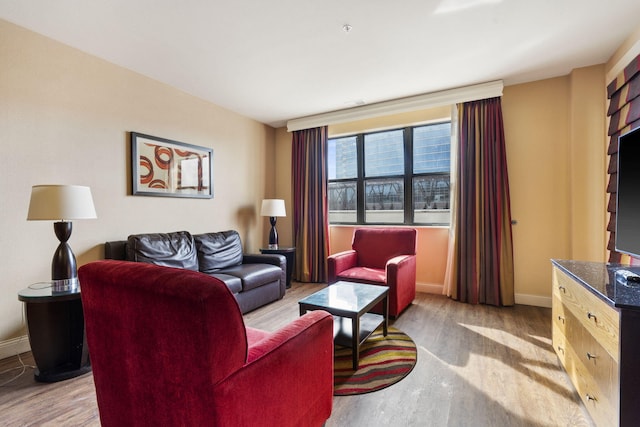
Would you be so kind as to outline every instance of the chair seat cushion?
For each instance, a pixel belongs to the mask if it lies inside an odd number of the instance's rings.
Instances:
[[[386,284],[386,276],[385,269],[380,269],[365,267],[354,267],[343,271],[339,273],[337,277],[338,279],[355,281],[368,283],[379,284]]]
[[[278,267],[267,264],[243,264],[224,269],[223,274],[239,277],[242,281],[242,290],[245,291],[257,288],[266,284],[280,280],[283,271]]]

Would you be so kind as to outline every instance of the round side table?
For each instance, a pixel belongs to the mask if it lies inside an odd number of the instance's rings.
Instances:
[[[26,315],[29,338],[31,349],[37,368],[34,374],[35,380],[41,382],[55,382],[69,379],[90,372],[91,368],[87,346],[81,297],[79,288],[59,291],[54,290],[52,282],[39,282],[31,285],[18,293],[18,299],[26,304]]]

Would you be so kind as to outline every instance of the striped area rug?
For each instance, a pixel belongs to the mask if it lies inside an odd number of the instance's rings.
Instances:
[[[399,381],[411,372],[416,363],[417,357],[416,345],[409,336],[397,329],[389,326],[387,337],[383,336],[381,326],[360,346],[359,369],[354,373],[352,363],[352,353],[350,348],[338,346],[335,347],[334,363],[334,395],[339,396],[361,394],[372,392],[385,388]]]

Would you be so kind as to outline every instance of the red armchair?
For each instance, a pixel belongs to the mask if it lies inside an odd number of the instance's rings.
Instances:
[[[79,269],[88,344],[92,365],[101,424],[107,426],[155,425],[164,426],[321,426],[331,414],[333,387],[333,319],[327,312],[313,311],[273,333],[245,327],[240,309],[228,287],[218,279],[194,271],[121,261],[96,261]]]
[[[393,227],[388,228],[364,228],[356,229],[354,233],[351,250],[334,254],[328,257],[328,280],[329,284],[340,280],[389,286],[389,316],[397,317],[415,299],[416,289],[416,255],[417,233],[415,229]]]

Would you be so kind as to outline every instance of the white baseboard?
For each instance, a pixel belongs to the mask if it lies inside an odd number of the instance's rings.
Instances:
[[[417,283],[416,284],[416,291],[422,293],[438,294],[441,295],[443,294],[443,285],[441,284],[418,283]]]
[[[550,308],[552,307],[552,301],[551,297],[541,296],[537,295],[521,294],[515,294],[515,302],[516,304]]]
[[[515,303],[517,304],[551,308],[551,297],[525,294],[515,294]],[[439,284],[416,283],[416,292],[435,294],[442,295],[443,293],[443,285]]]
[[[3,341],[0,342],[0,360],[22,353],[30,351],[30,346],[28,338],[29,336],[25,335],[23,336]]]

